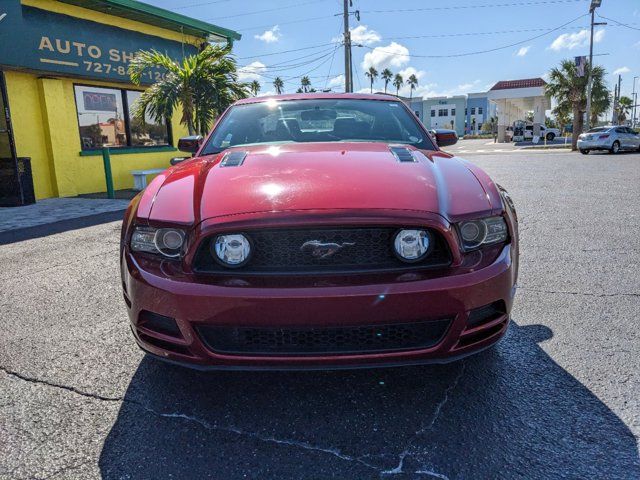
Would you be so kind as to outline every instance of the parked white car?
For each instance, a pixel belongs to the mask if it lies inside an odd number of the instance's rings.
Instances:
[[[617,153],[621,150],[636,150],[640,151],[640,135],[637,131],[625,126],[604,126],[590,129],[588,132],[582,134],[578,137],[577,146],[581,153],[586,154],[593,150],[607,150],[612,153]]]
[[[547,141],[552,141],[555,137],[559,137],[561,134],[560,130],[555,128],[549,128],[542,125],[540,127],[541,132],[539,137],[542,139],[546,138]],[[524,135],[525,140],[533,139],[533,126],[531,125],[525,126]]]
[[[549,128],[542,125],[540,126],[541,131],[540,138],[542,139],[546,138],[547,141],[552,141],[555,137],[559,137],[561,134],[560,130],[555,128]],[[523,134],[524,140],[531,140],[533,137],[533,125],[526,125],[525,129]],[[506,130],[506,134],[510,141],[513,141],[514,131],[513,126],[509,126]]]

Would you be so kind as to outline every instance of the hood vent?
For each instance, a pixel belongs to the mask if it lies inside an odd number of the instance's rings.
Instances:
[[[247,152],[241,151],[234,151],[226,153],[220,163],[220,167],[236,167],[242,165],[243,162],[247,155]]]
[[[409,162],[417,162],[413,155],[411,150],[405,147],[395,146],[389,146],[390,150],[392,154],[396,157],[397,161],[402,163]]]

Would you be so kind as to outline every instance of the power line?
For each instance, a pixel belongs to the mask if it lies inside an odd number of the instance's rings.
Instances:
[[[603,15],[597,14],[598,16],[599,17],[613,22],[620,26],[635,30],[640,31],[640,28],[633,27],[629,24],[626,24],[610,18],[602,16]]]
[[[521,6],[532,6],[550,4],[555,4],[583,2],[588,0],[538,0],[540,1],[518,2],[513,2],[498,4],[495,3],[491,4],[467,5],[448,6],[402,9],[370,10],[364,10],[360,13],[400,13],[426,11],[436,11],[457,10],[468,9],[485,8]]]
[[[194,7],[203,6],[227,2],[232,0],[212,0],[214,1],[209,1],[191,4],[181,6],[177,7],[174,7],[174,10],[180,10]]]
[[[502,46],[489,49],[454,54],[438,55],[405,54],[384,50],[377,47],[379,52],[386,53],[394,56],[398,56],[410,58],[446,58],[470,56],[480,54],[488,53],[514,47],[537,39],[561,29],[573,22],[588,15],[589,14],[583,14],[560,26],[552,29],[539,35],[517,42]],[[373,51],[375,48],[364,45],[358,45]]]
[[[331,51],[312,59],[295,64],[286,64],[266,66],[256,66],[248,65],[240,66],[239,69],[244,69],[245,73],[268,77],[269,78],[268,74],[272,74],[306,66],[311,65],[322,60],[322,64],[326,63],[335,53],[335,51],[340,47],[338,46],[331,49]],[[298,75],[293,76],[297,77]]]
[[[395,36],[391,37],[387,36],[382,36],[386,40],[416,39],[423,38],[444,38],[451,37],[472,36],[476,36],[500,34],[522,33],[535,32],[540,32],[552,30],[551,28],[532,28],[530,29],[520,29],[496,31],[474,32],[463,32],[440,34],[419,35],[409,36]],[[590,26],[577,26],[575,27],[564,27],[564,29],[588,29]]]
[[[335,17],[335,15],[327,15],[315,17],[304,18],[286,22],[277,22],[278,26],[292,24],[309,22],[322,19],[331,18]],[[269,24],[240,29],[235,29],[241,32],[245,31],[258,30],[263,28],[274,27],[274,23]]]
[[[260,10],[256,10],[249,12],[224,16],[205,19],[207,21],[219,20],[224,19],[241,17],[258,14],[289,9],[306,5],[324,2],[328,0],[311,0],[304,2],[300,3],[300,2],[283,6]]]
[[[254,55],[242,57],[235,57],[238,59],[247,59],[260,57],[260,58],[264,57],[277,55],[281,54],[294,52],[308,50],[330,45],[335,45],[341,42],[328,42],[330,43],[325,43],[312,46],[304,47],[293,49],[286,50],[264,54]]]

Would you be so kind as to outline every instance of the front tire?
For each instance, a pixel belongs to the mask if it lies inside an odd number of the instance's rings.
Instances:
[[[555,134],[553,133],[548,133],[546,136],[547,141],[553,141],[555,137]]]
[[[610,148],[610,153],[615,154],[619,153],[620,149],[620,145],[619,141],[616,140],[612,145],[611,150]]]
[[[590,151],[588,150],[590,149],[579,149],[580,153],[584,155],[588,155]]]

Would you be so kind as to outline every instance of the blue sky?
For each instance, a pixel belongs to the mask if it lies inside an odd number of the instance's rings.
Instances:
[[[588,0],[452,0],[447,2],[426,0],[385,1],[379,0],[353,0],[352,10],[360,10],[360,22],[351,16],[354,42],[363,45],[353,49],[355,91],[369,89],[364,70],[373,64],[380,72],[385,66],[407,78],[412,72],[418,76],[419,85],[413,96],[453,95],[486,90],[499,80],[535,77],[543,76],[563,59],[588,54]],[[279,76],[285,80],[285,92],[293,92],[298,88],[300,75],[308,74],[315,88],[342,89],[344,63],[343,50],[338,44],[342,27],[342,0],[283,0],[261,1],[211,0],[146,0],[154,5],[238,31],[244,36],[235,45],[234,52],[243,67],[243,80],[260,80],[263,93],[273,92],[272,77]],[[606,68],[611,89],[618,73],[622,74],[622,93],[630,95],[634,76],[640,75],[640,0],[603,0],[598,13],[612,20],[595,19],[608,22],[608,26],[598,27],[594,49],[595,61]],[[384,85],[379,79],[375,85],[380,91]],[[458,55],[495,49],[491,52]],[[401,89],[400,94],[408,94],[408,89]]]

